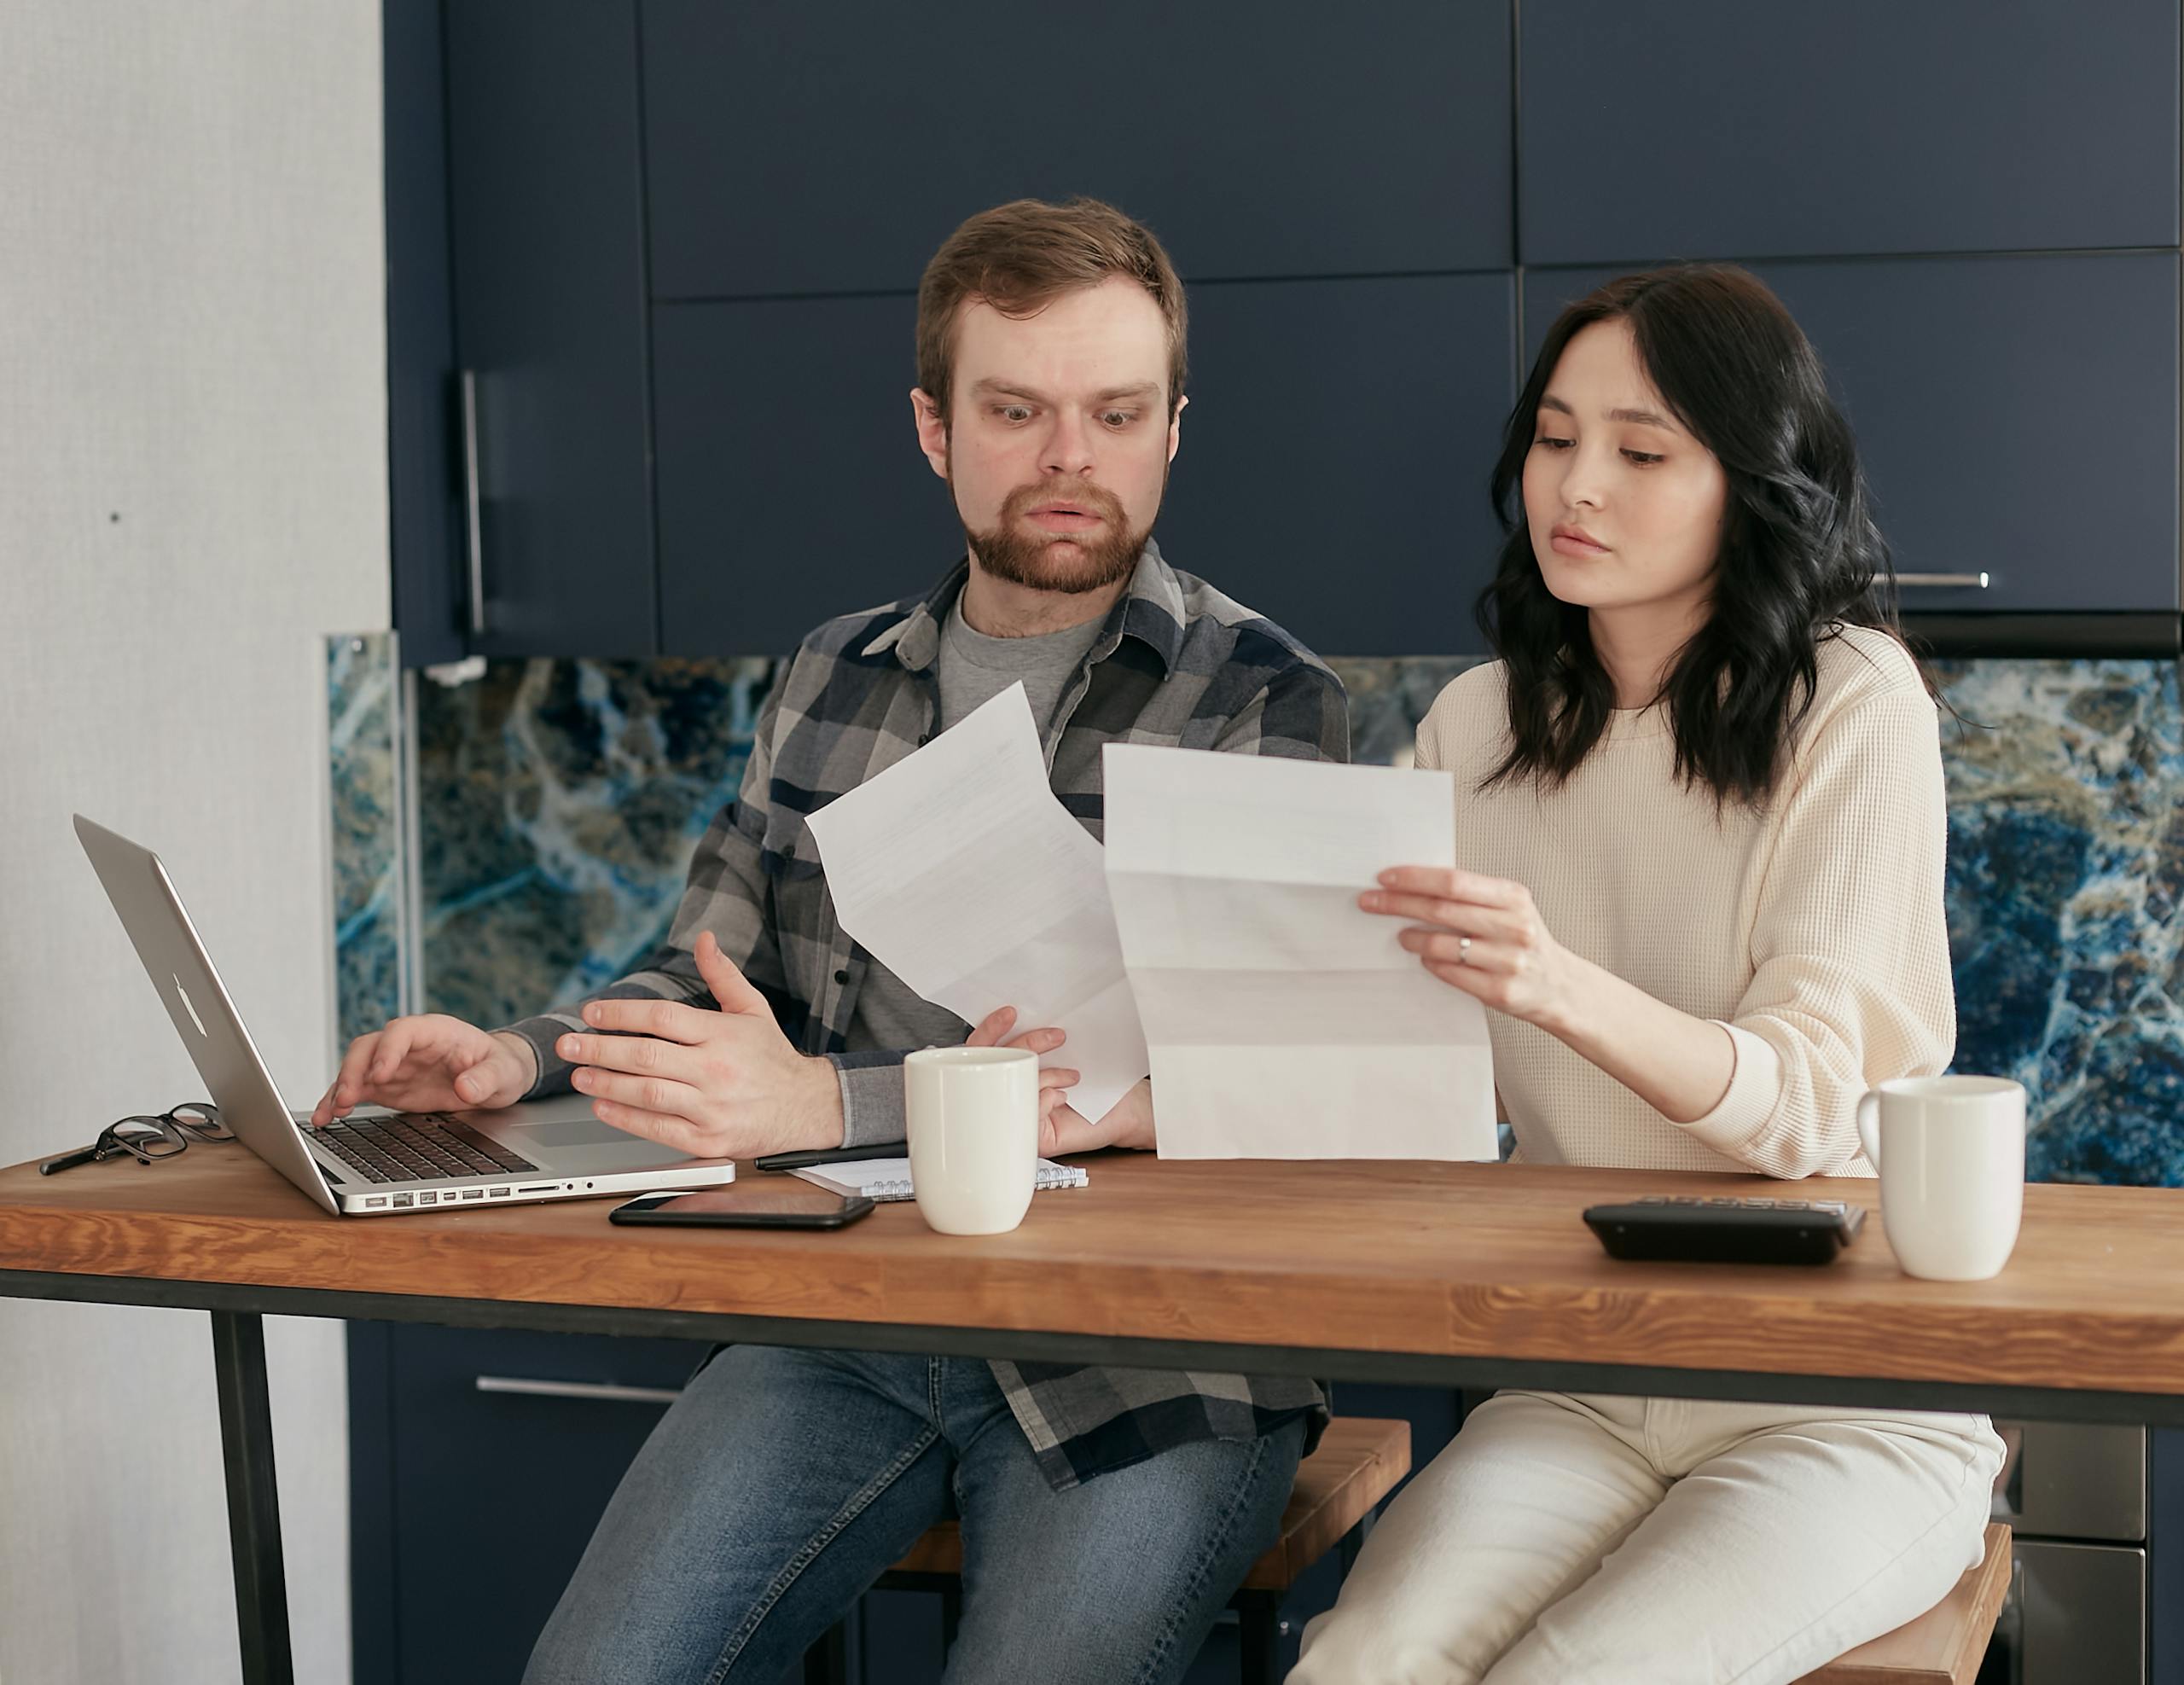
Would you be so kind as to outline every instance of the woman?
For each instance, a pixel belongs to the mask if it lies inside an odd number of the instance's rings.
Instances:
[[[1570,308],[1553,327],[1512,419],[1492,489],[1512,530],[1479,617],[1498,659],[1449,684],[1420,729],[1417,764],[1455,773],[1461,868],[1392,869],[1361,904],[1409,923],[1400,939],[1435,977],[1490,1006],[1497,1085],[1522,1158],[1533,1162],[1804,1175],[1872,1174],[1853,1128],[1856,1098],[1878,1079],[1941,1070],[1954,1048],[1955,1015],[1943,903],[1945,816],[1936,705],[1892,624],[1892,579],[1849,434],[1812,350],[1779,301],[1745,270],[1702,266],[1623,278]],[[1512,1392],[1484,1404],[1375,1531],[1335,1607],[1309,1629],[1292,1685],[1790,1681],[1928,1609],[1978,1560],[2001,1447],[1986,1418]]]

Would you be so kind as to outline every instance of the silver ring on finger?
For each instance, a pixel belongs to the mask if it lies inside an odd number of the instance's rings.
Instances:
[[[1467,936],[1460,936],[1458,943],[1458,963],[1461,965],[1469,965],[1469,953],[1472,944],[1472,938]]]

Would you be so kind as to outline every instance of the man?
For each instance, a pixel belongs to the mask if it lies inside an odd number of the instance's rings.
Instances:
[[[738,799],[708,829],[665,946],[642,969],[585,1002],[490,1033],[440,1015],[398,1020],[351,1045],[316,1121],[368,1101],[411,1108],[502,1105],[573,1084],[616,1126],[703,1156],[901,1141],[905,1051],[966,1038],[962,1020],[923,1001],[842,934],[804,818],[1020,680],[1043,729],[1056,797],[1096,835],[1101,824],[1101,746],[1114,740],[1335,760],[1346,756],[1345,703],[1333,674],[1280,629],[1165,562],[1150,539],[1184,406],[1185,312],[1180,280],[1151,232],[1105,204],[1016,201],[969,219],[934,257],[921,284],[914,413],[920,447],[953,492],[968,553],[927,595],[829,622],[804,640],[764,707]],[[1168,1681],[1180,1677],[1218,1610],[1275,1533],[1299,1456],[1325,1413],[1309,1381],[737,1346],[716,1354],[667,1414],[622,1483],[531,1659],[531,1681],[775,1681],[932,1522],[961,1514],[966,1601],[948,1676],[961,1682]],[[1074,1072],[1043,1072],[1043,1150],[1155,1144],[1149,1082],[1093,1121],[1066,1104]],[[1051,1054],[1063,1032],[1036,1027],[1012,1043]],[[1005,1008],[971,1034],[990,1044],[1015,1028]]]

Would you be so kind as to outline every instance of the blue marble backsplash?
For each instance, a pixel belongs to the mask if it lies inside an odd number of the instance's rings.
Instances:
[[[1960,719],[1944,727],[1952,822],[1948,897],[1960,1024],[1956,1068],[2017,1077],[2031,1095],[2033,1178],[2184,1186],[2184,711],[2175,662],[2010,660],[1937,663],[1936,674]],[[418,881],[424,1008],[494,1025],[581,995],[627,970],[665,932],[706,823],[735,792],[773,664],[755,659],[627,662],[543,659],[488,664],[481,678],[450,689],[421,680],[416,688]],[[1334,661],[1351,696],[1354,757],[1381,764],[1407,758],[1417,723],[1462,657]],[[340,942],[344,1024],[366,1020],[390,1002],[388,933],[375,898],[371,826],[336,824],[337,878],[347,884]]]
[[[403,804],[404,727],[401,708],[403,682],[392,634],[335,636],[327,641],[329,800],[338,1036],[342,1045],[404,1009],[410,994],[404,979],[412,974],[410,894]]]

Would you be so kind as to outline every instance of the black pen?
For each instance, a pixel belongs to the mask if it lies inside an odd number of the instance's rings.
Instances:
[[[871,1147],[844,1148],[795,1151],[759,1156],[750,1161],[760,1171],[783,1171],[832,1163],[852,1161],[901,1155],[900,1151],[891,1155],[886,1148]]]

